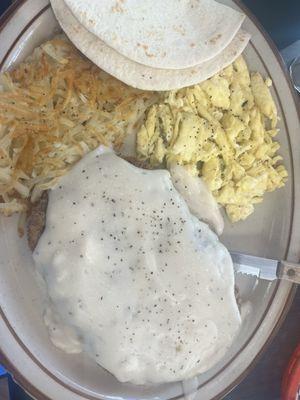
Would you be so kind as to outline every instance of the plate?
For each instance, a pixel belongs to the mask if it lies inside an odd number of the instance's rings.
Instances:
[[[16,230],[16,217],[8,218],[0,217],[0,338],[1,360],[13,374],[16,380],[32,395],[39,400],[48,399],[80,400],[87,399],[125,399],[134,398],[172,400],[188,397],[198,400],[219,399],[239,383],[256,361],[277,331],[287,312],[295,291],[294,287],[288,282],[269,282],[239,277],[237,282],[244,305],[242,309],[244,321],[241,331],[233,346],[222,362],[206,373],[190,381],[154,386],[137,386],[119,383],[112,375],[97,366],[85,355],[67,355],[55,348],[50,341],[42,319],[43,305],[40,286],[35,279],[32,266],[33,262],[25,240],[18,240]],[[245,12],[247,16],[244,26],[252,35],[252,40],[244,53],[251,70],[259,71],[273,80],[273,94],[279,111],[281,152],[289,173],[289,180],[284,188],[266,195],[263,203],[257,206],[254,214],[245,221],[232,226],[227,220],[222,240],[231,250],[238,250],[266,257],[285,258],[295,262],[299,259],[300,227],[300,209],[294,206],[300,202],[300,153],[299,132],[300,126],[294,94],[277,51],[258,23],[240,3],[228,0],[222,2]],[[31,53],[35,47],[60,31],[47,0],[17,0],[0,21],[0,69],[4,71],[11,68]]]

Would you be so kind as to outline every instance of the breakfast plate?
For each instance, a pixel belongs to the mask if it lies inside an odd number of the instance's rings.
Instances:
[[[0,312],[1,360],[17,381],[36,399],[125,399],[134,398],[170,400],[192,395],[197,399],[219,399],[240,382],[276,333],[287,312],[296,289],[288,282],[280,281],[272,283],[250,277],[238,276],[237,281],[240,297],[244,304],[242,311],[243,323],[241,330],[232,347],[221,362],[207,372],[189,381],[155,385],[137,386],[119,382],[105,370],[98,367],[87,356],[80,354],[70,355],[63,353],[52,345],[43,322],[43,302],[40,295],[40,288],[34,277],[32,265],[33,261],[25,240],[18,240],[16,229],[17,217],[0,217],[1,276],[0,283]],[[298,135],[299,127],[299,117],[294,94],[277,51],[256,21],[239,2],[223,1],[228,5],[247,14],[244,26],[252,38],[244,53],[249,68],[271,78],[273,82],[272,94],[275,99],[279,115],[281,153],[290,177],[283,189],[266,195],[264,202],[256,206],[256,211],[245,221],[233,225],[226,220],[222,241],[231,250],[277,259],[287,259],[291,261],[299,261],[299,234],[300,210],[295,206],[300,200],[299,174],[300,150]],[[47,0],[24,0],[15,2],[0,21],[0,62],[1,72],[8,70],[26,58],[39,45],[61,31]]]

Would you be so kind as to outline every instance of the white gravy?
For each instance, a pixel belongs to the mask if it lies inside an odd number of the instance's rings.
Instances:
[[[116,376],[119,381],[127,381],[139,384],[183,380],[205,371],[219,361],[229,347],[240,326],[241,320],[234,294],[234,276],[233,267],[229,253],[209,227],[191,214],[184,200],[174,187],[168,172],[164,170],[148,171],[137,168],[117,156],[110,150],[101,147],[82,158],[49,194],[46,228],[34,253],[34,259],[38,270],[45,280],[49,297],[49,307],[45,317],[53,343],[70,353],[84,350],[99,364]]]

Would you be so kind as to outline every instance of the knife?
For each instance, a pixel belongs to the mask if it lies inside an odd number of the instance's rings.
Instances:
[[[236,252],[230,252],[236,272],[245,274],[255,276],[261,279],[272,281],[278,279],[286,280],[300,285],[300,263],[295,263],[287,261],[282,261],[270,259],[249,255],[244,254]]]

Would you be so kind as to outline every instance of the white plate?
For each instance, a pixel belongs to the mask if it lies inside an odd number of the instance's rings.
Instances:
[[[156,399],[180,399],[190,389],[197,388],[195,398],[200,400],[219,399],[241,380],[275,333],[283,319],[293,298],[294,289],[289,283],[283,282],[270,283],[246,278],[237,280],[243,300],[250,303],[250,311],[244,322],[241,332],[233,347],[224,360],[212,370],[187,385],[179,383],[156,386],[142,387],[119,383],[114,377],[98,367],[84,355],[68,355],[61,352],[51,344],[42,320],[43,307],[39,289],[33,276],[31,255],[25,241],[16,238],[16,218],[0,218],[0,338],[1,358],[24,388],[38,399],[68,400],[83,399],[127,399],[131,398]],[[266,195],[263,203],[257,206],[254,214],[246,221],[232,226],[227,223],[222,240],[233,250],[239,250],[263,256],[286,258],[295,261],[299,259],[300,227],[300,208],[295,207],[300,198],[300,160],[299,119],[291,87],[283,70],[278,53],[256,22],[250,16],[246,18],[245,27],[252,35],[252,40],[245,53],[250,69],[259,71],[265,76],[270,76],[274,83],[273,92],[279,110],[281,151],[290,176],[285,188]],[[58,32],[59,28],[47,0],[18,0],[0,22],[0,69],[6,70],[29,55],[35,47]],[[240,9],[241,5],[228,0],[223,2]]]

